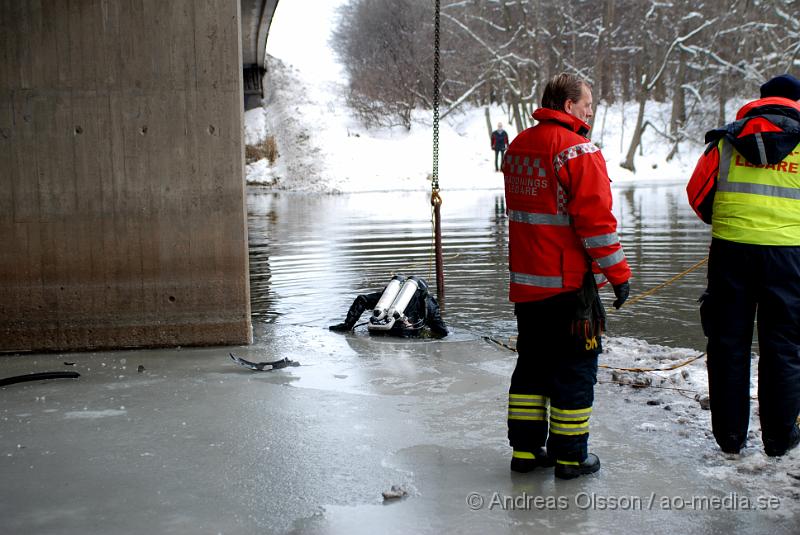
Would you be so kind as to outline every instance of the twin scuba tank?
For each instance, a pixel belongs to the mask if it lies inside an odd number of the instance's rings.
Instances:
[[[425,288],[425,283],[413,275],[407,278],[400,275],[395,275],[385,289],[374,309],[367,326],[370,331],[390,331],[397,320],[406,320],[405,311],[414,295],[419,288]]]

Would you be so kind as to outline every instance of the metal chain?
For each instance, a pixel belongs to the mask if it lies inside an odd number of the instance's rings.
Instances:
[[[432,181],[432,190],[435,192],[439,190],[438,171],[439,143],[439,106],[440,94],[439,90],[440,64],[440,0],[435,0],[434,37],[434,59],[433,82],[433,158]]]

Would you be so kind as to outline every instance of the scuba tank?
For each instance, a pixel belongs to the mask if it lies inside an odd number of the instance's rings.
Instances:
[[[368,329],[371,334],[378,335],[385,335],[389,334],[397,336],[410,337],[419,335],[426,322],[428,303],[418,302],[416,298],[428,300],[428,287],[424,280],[415,276],[410,276],[404,280],[399,276],[395,276],[382,294],[368,322]],[[392,295],[394,296],[390,305],[386,305]],[[443,325],[440,317],[439,322]],[[438,306],[436,314],[438,316]]]
[[[405,279],[402,275],[395,275],[385,289],[374,309],[372,317],[369,321],[378,321],[382,320],[387,316],[387,312],[389,308],[394,301],[400,291],[402,284]]]
[[[380,310],[380,302],[386,297],[389,290],[388,286],[381,298],[378,305],[370,318],[368,326],[368,331],[377,333],[390,331],[395,325],[396,321],[401,321],[405,320],[405,310],[419,286],[419,278],[412,276],[408,277],[401,285],[398,279],[402,280],[402,278],[396,276],[389,284],[397,283],[397,289],[394,293],[394,297],[391,303],[385,311]]]
[[[405,280],[399,293],[396,298],[387,311],[387,316],[395,319],[399,319],[405,317],[405,310],[419,286],[419,279],[414,276],[410,276]]]

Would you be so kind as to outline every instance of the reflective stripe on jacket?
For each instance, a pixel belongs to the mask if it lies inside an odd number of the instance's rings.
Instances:
[[[776,164],[755,165],[749,162],[727,140],[721,139],[718,148],[720,156],[717,189],[713,204],[712,237],[740,243],[795,246],[800,244],[800,144],[783,160]]]
[[[588,125],[571,115],[554,110],[539,108],[532,116],[540,123],[520,133],[509,146],[503,166],[509,221],[510,300],[514,302],[538,301],[563,292],[577,290],[589,265],[589,257],[594,261],[596,281],[619,284],[630,279],[630,271],[616,232],[616,220],[613,215],[610,182],[603,157],[598,148],[581,134],[588,132]]]
[[[705,139],[710,144],[701,157],[687,186],[687,192],[691,206],[702,220],[712,224],[712,235],[717,238],[742,243],[766,245],[800,245],[800,103],[778,97],[769,97],[749,103],[739,111],[735,122],[707,133]]]

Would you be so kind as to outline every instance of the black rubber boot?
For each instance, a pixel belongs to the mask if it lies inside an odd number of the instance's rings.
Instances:
[[[764,442],[764,446],[766,455],[773,457],[781,456],[785,454],[796,447],[800,444],[800,429],[796,424],[791,435],[788,445],[785,449],[776,448],[773,444],[767,441]]]
[[[741,450],[745,445],[745,440],[741,437],[735,434],[731,434],[723,437],[715,437],[720,448],[724,453],[731,454],[739,454]]]
[[[527,473],[539,467],[552,467],[555,463],[547,454],[544,448],[540,447],[532,452],[528,452],[515,450],[513,454],[510,466],[511,471],[522,473]]]
[[[600,462],[598,456],[592,453],[589,453],[583,462],[576,464],[565,464],[562,462],[556,462],[555,471],[555,476],[561,479],[571,479],[597,472],[600,468]]]

